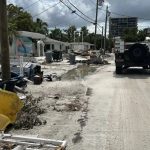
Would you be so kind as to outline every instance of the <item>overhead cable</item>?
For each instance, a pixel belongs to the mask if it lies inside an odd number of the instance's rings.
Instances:
[[[71,0],[66,0],[77,10],[84,16],[89,19],[93,21],[96,21],[94,20],[88,16],[86,15],[80,10],[71,2],[69,1]]]
[[[24,9],[28,9],[40,1],[41,0],[38,0],[33,3],[24,8]]]
[[[44,13],[50,9],[55,7],[59,4],[61,3],[59,2],[49,7],[43,11],[31,17],[33,17],[33,18],[38,16]]]
[[[94,22],[88,20],[80,15],[70,7],[65,3],[64,4],[63,0],[61,0],[59,1],[63,3],[61,4],[63,4],[70,10],[78,16],[87,22],[88,22],[93,24]]]

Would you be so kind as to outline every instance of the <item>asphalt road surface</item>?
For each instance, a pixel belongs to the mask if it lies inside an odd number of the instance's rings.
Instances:
[[[88,119],[87,123],[82,132],[82,137],[83,137],[82,141],[79,145],[75,147],[81,150],[142,150],[150,150],[150,74],[145,71],[145,72],[141,69],[132,69],[128,71],[122,75],[116,75],[114,71],[115,71],[115,66],[112,61],[112,64],[99,69],[95,74],[87,78],[87,83],[90,88],[92,88],[92,95],[89,100],[89,106]]]

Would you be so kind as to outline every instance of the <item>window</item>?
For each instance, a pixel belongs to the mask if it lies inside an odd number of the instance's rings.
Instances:
[[[45,47],[46,50],[50,50],[50,44],[46,44]]]
[[[52,44],[52,50],[54,50],[54,44]]]

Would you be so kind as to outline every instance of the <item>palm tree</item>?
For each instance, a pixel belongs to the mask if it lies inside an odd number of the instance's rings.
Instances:
[[[42,21],[41,19],[37,18],[35,23],[34,24],[35,29],[33,30],[36,32],[47,35],[48,33],[48,24],[47,23]]]
[[[74,34],[76,30],[76,28],[73,24],[73,26],[70,26],[66,31],[68,38],[68,42],[73,42],[74,40]]]
[[[62,31],[58,28],[53,29],[55,30],[51,30],[51,32],[50,37],[56,40],[62,40]]]
[[[23,7],[19,7],[12,4],[8,4],[10,5],[7,5],[7,13],[9,20],[10,18],[14,19],[14,17],[18,17],[20,13],[24,11]]]
[[[15,33],[11,31],[15,31],[20,30],[28,31],[32,31],[33,29],[33,20],[31,14],[26,11],[23,11],[25,10],[21,7],[16,6],[12,4],[9,4],[7,7],[8,23],[9,23],[8,26],[9,31],[14,34]]]

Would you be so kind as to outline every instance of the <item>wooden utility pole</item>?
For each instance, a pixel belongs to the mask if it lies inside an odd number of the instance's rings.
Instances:
[[[101,51],[103,48],[103,27],[102,25],[102,29],[101,42]]]
[[[105,25],[105,29],[104,42],[104,55],[106,51],[106,38],[107,30],[107,26],[108,14],[108,5],[106,8],[106,12]]]
[[[7,7],[7,1],[5,0],[0,0],[0,43],[1,49],[0,47],[1,51],[1,63],[2,79],[4,81],[8,81],[10,78],[10,66],[9,51],[8,37],[8,33],[7,12],[6,5]]]
[[[94,25],[95,23],[95,41],[94,39],[95,49],[96,47],[97,42],[96,44],[97,38],[97,24],[98,12],[98,8],[99,0],[97,0],[96,7],[96,17]]]

